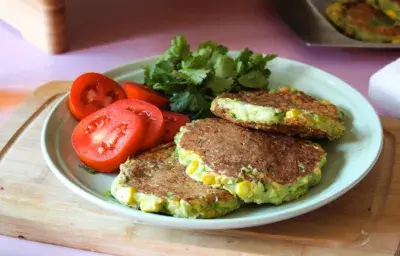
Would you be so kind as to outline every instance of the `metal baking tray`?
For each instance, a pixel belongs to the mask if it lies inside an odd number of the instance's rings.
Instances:
[[[327,19],[324,15],[324,11],[325,7],[336,0],[271,0],[270,2],[277,13],[290,28],[309,46],[336,47],[370,48],[393,49],[400,49],[400,44],[380,43],[373,43],[358,41],[347,36],[338,31]]]

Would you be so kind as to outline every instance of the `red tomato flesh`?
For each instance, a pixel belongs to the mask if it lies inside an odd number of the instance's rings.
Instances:
[[[98,73],[85,73],[76,78],[71,87],[69,97],[69,107],[71,112],[78,120],[82,120],[82,119],[98,110],[103,108],[118,100],[126,99],[126,93],[118,83],[103,75]]]
[[[124,84],[124,88],[128,98],[131,99],[136,99],[144,101],[152,104],[160,108],[162,108],[166,106],[170,103],[168,98],[165,97],[152,90],[152,89],[144,85],[139,84],[130,82],[125,82]]]
[[[174,140],[175,135],[179,132],[180,128],[189,122],[189,118],[185,115],[179,113],[168,111],[162,111],[162,113],[164,118],[165,132],[162,138],[162,142],[166,142]]]
[[[119,165],[127,160],[127,158],[138,150],[143,140],[143,135],[146,128],[144,120],[140,117],[130,111],[108,107],[100,110],[88,116],[79,122],[73,131],[71,140],[73,147],[81,161],[86,165],[100,172],[111,172],[118,169]]]
[[[156,146],[160,143],[165,130],[163,115],[159,108],[149,103],[140,100],[132,99],[124,99],[126,100],[121,100],[114,103],[111,106],[116,109],[127,110],[132,112],[142,117],[146,124],[146,130],[144,133],[144,138],[140,147],[140,151],[150,149]]]

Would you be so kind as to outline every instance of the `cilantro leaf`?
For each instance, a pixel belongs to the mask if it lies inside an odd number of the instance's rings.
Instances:
[[[245,87],[256,89],[267,89],[268,83],[269,85],[268,78],[260,71],[256,70],[242,76],[238,79],[239,84]]]
[[[192,99],[189,105],[189,111],[194,112],[209,110],[211,102],[204,97],[203,94],[202,94],[198,92],[194,92],[192,98]]]
[[[200,117],[207,117],[211,116],[210,106],[212,101],[208,99],[201,93],[194,88],[191,88],[191,90],[188,90],[174,94],[174,96],[170,98],[171,103],[170,106],[172,111],[189,114],[192,119]]]
[[[252,51],[247,48],[243,49],[240,54],[236,60],[236,70],[239,75],[243,75],[247,69],[250,58],[253,53]]]
[[[223,55],[227,53],[228,52],[228,48],[222,45],[219,45],[214,42],[211,41],[207,41],[202,43],[198,46],[198,50],[205,48],[210,48],[211,50]]]
[[[193,119],[211,116],[210,108],[211,102],[218,94],[225,92],[237,92],[242,90],[255,89],[259,89],[264,90],[268,89],[268,83],[271,72],[267,67],[268,62],[274,59],[277,55],[271,54],[265,55],[253,52],[247,48],[243,49],[238,57],[234,59],[227,55],[228,51],[227,47],[211,41],[202,42],[195,51],[190,51],[190,46],[184,36],[177,36],[171,40],[171,45],[165,53],[159,58],[155,64],[144,68],[144,83],[152,89],[162,93],[170,99],[170,110],[188,115]]]
[[[185,89],[186,85],[177,83],[177,84],[170,83],[172,84],[166,83],[157,83],[153,85],[153,90],[160,91],[167,95],[171,95],[176,92],[181,91]]]
[[[112,201],[117,202],[118,204],[118,202],[112,194],[110,190],[105,191],[103,192],[103,196],[104,198],[109,200]]]
[[[219,77],[225,78],[226,77],[234,77],[238,74],[237,73],[235,69],[235,63],[233,59],[226,55],[219,55],[216,57],[216,61],[214,65],[215,75]]]
[[[212,76],[207,80],[206,85],[206,86],[210,88],[215,96],[223,92],[230,91],[233,87],[233,78],[229,77],[228,78],[224,78],[216,76]]]
[[[182,92],[174,93],[172,97],[170,99],[171,103],[170,106],[172,111],[179,112],[181,113],[186,112],[187,109],[190,103],[193,98],[193,95],[188,91],[184,91]]]
[[[183,69],[178,71],[180,72],[180,73],[185,75],[189,81],[190,80],[193,84],[197,85],[200,85],[204,80],[207,76],[207,75],[210,71],[211,70],[201,69]]]
[[[186,56],[186,58],[182,61],[181,66],[182,69],[189,69],[202,68],[207,66],[209,61],[212,56],[213,51],[209,48],[202,48],[195,52],[193,52]]]
[[[187,42],[186,38],[183,36],[175,36],[171,41],[171,45],[169,49],[161,56],[159,60],[161,61],[162,60],[170,62],[176,64],[180,61],[188,54],[190,50],[190,46]]]

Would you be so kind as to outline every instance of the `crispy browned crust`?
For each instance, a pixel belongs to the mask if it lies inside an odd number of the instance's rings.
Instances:
[[[275,132],[284,134],[292,136],[309,137],[324,139],[328,138],[330,136],[322,130],[316,129],[312,129],[306,126],[305,121],[300,119],[294,120],[286,125],[268,125],[264,123],[259,123],[249,122],[238,120],[234,118],[229,114],[227,109],[217,106],[213,111],[213,114],[219,117],[227,120],[238,125],[250,128],[271,132]]]
[[[208,203],[212,203],[220,199],[226,199],[233,196],[228,192],[224,190],[210,187],[210,186],[197,182],[190,178],[185,173],[185,167],[179,163],[175,151],[175,147],[174,143],[167,143],[147,152],[143,153],[121,165],[120,169],[122,173],[126,178],[125,183],[129,186],[133,187],[139,192],[150,194],[166,199],[172,196],[178,200],[182,199],[189,202],[195,200],[201,200]]]
[[[369,5],[363,1],[359,1],[355,3],[346,3],[347,15],[347,19],[348,23],[361,29],[378,35],[382,35],[392,37],[400,36],[400,26],[396,25],[390,26],[383,26],[371,25],[371,21],[376,20],[382,20],[382,21],[390,19],[378,10],[373,7],[374,6]]]
[[[282,111],[293,109],[300,109],[313,112],[320,115],[328,118],[337,119],[339,118],[339,110],[335,105],[322,103],[311,96],[304,93],[300,91],[292,91],[286,87],[282,87],[274,92],[269,92],[261,90],[251,91],[244,91],[237,93],[225,93],[221,94],[218,98],[225,98],[236,99],[243,102],[259,106],[266,107],[270,107],[278,109]]]
[[[316,148],[314,144],[304,139],[252,130],[239,126],[225,120],[216,118],[208,118],[186,125],[186,129],[179,141],[179,146],[184,149],[192,151],[201,156],[202,160],[215,172],[230,177],[244,177],[245,179],[265,182],[268,180],[273,180],[280,184],[286,184],[294,182],[295,180],[312,172],[325,153],[321,148]],[[257,174],[250,174],[242,172],[242,167],[251,167],[257,170]]]
[[[298,109],[312,112],[330,119],[334,122],[341,124],[339,110],[335,105],[328,103],[322,103],[314,98],[300,91],[290,91],[287,87],[282,87],[281,89],[271,93],[264,91],[257,91],[234,93],[223,93],[217,98],[226,98],[235,99],[247,103],[263,107],[270,107],[275,108],[281,111],[287,111],[291,109]],[[325,139],[330,138],[330,135],[325,131],[307,126],[306,121],[301,119],[287,120],[285,124],[278,124],[270,125],[263,123],[248,122],[235,119],[229,114],[227,109],[222,108],[218,104],[212,109],[212,113],[217,116],[239,125],[250,128],[273,132],[281,133],[292,136],[296,135],[307,138],[312,137],[312,138]]]

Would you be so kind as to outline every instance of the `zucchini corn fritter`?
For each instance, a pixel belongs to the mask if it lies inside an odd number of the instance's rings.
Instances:
[[[192,122],[183,127],[175,138],[180,163],[186,166],[186,173],[193,179],[210,186],[224,188],[247,203],[253,202],[258,204],[265,203],[279,204],[296,199],[307,192],[310,187],[319,183],[321,176],[321,169],[326,161],[326,153],[319,145],[303,139],[253,130],[242,127],[222,119],[209,118]]]
[[[366,0],[367,3],[373,6],[383,12],[387,16],[392,19],[398,22],[400,21],[400,0]]]
[[[174,143],[169,143],[137,156],[134,160],[128,160],[120,166],[120,173],[113,182],[111,189],[111,193],[121,204],[147,212],[154,212],[163,213],[183,218],[213,218],[222,216],[239,208],[241,204],[240,200],[225,190],[211,187],[195,181],[189,178],[185,173],[185,167],[178,162]]]
[[[364,0],[341,0],[330,5],[326,8],[325,13],[328,19],[341,31],[348,36],[361,41],[384,43],[400,43],[400,27],[393,18],[398,18],[398,9],[389,9],[385,11],[386,15],[374,6],[380,6],[380,3],[387,2],[395,3],[392,1],[367,0],[369,3]],[[376,4],[374,5],[368,4],[372,2]]]
[[[340,138],[344,131],[343,114],[336,106],[326,101],[319,101],[303,92],[285,87],[281,87],[274,91],[269,92],[263,91],[244,91],[237,93],[224,93],[213,100],[211,107],[211,111],[217,116],[243,126],[266,131],[271,131],[283,133],[289,135],[298,135],[302,137],[326,138],[333,140]]]

